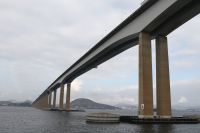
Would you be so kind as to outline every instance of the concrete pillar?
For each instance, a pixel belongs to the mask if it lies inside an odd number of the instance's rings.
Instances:
[[[32,106],[36,108],[39,108],[39,104],[38,103],[40,102],[36,101]]]
[[[39,102],[38,100],[35,104],[36,108],[39,108]]]
[[[38,102],[38,105],[40,109],[42,109],[43,101],[42,103],[42,98],[40,98]]]
[[[45,96],[44,97],[44,107],[45,109],[49,108],[48,99],[48,95],[47,95]]]
[[[39,109],[49,109],[49,95],[47,94],[41,97],[39,98],[41,99],[39,99],[35,102],[34,103],[32,106]]]
[[[171,102],[170,87],[170,83],[169,68],[168,51],[167,41],[167,37],[161,36],[160,36],[156,38],[156,76],[157,82],[156,86],[157,90],[157,113],[158,117],[165,118],[171,118]]]
[[[41,108],[41,104],[40,100],[41,102],[40,98],[37,103],[37,107],[40,108]]]
[[[152,63],[151,44],[151,36],[147,33],[140,33],[139,38],[139,108],[138,112],[139,114],[139,118],[153,118],[153,92],[152,73]]]
[[[57,90],[55,88],[54,93],[53,104],[53,108],[56,108],[56,96]]]
[[[66,100],[66,110],[70,110],[71,109],[70,106],[70,93],[71,87],[71,83],[68,83],[67,86]]]
[[[64,97],[64,84],[61,84],[60,93],[60,100],[59,105],[60,109],[64,109],[64,103],[63,105]]]
[[[43,109],[47,109],[48,107],[48,95],[44,95],[46,96],[41,97],[41,99],[39,99],[39,108]]]
[[[51,104],[52,96],[52,92],[50,90],[48,97],[49,98],[48,101],[49,108],[51,108]]]

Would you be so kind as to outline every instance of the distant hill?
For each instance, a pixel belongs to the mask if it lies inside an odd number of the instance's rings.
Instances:
[[[27,107],[31,107],[32,105],[31,106],[32,102],[28,100],[27,100],[23,102],[19,102],[7,101],[0,101],[0,106],[16,106]]]
[[[108,105],[99,103],[97,103],[89,99],[82,98],[78,98],[80,99],[77,99],[71,102],[71,108],[74,109],[110,109],[112,110],[116,109],[120,109],[120,108],[113,106]]]

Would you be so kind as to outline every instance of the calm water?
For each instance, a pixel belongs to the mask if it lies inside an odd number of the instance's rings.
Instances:
[[[101,111],[93,110],[89,110],[85,112],[69,112],[71,113],[63,112],[55,112],[38,110],[33,108],[15,107],[0,107],[0,133],[122,133],[178,133],[200,133],[200,124],[168,125],[139,125],[122,123],[118,124],[89,124],[85,122],[85,117],[88,113],[93,112],[103,112]],[[131,115],[129,114],[135,115],[136,112],[132,111],[124,111],[114,111],[113,113],[121,114],[126,115]],[[191,114],[191,112],[181,111],[176,111],[173,115]],[[195,113],[200,113],[199,111]]]

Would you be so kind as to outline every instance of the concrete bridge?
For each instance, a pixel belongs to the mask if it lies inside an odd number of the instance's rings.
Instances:
[[[139,45],[139,101],[138,114],[140,118],[153,118],[153,93],[152,70],[152,63],[151,42],[152,38],[156,40],[156,76],[157,84],[156,82],[157,98],[157,116],[163,118],[171,118],[171,107],[170,84],[170,79],[168,57],[168,47],[167,36],[173,31],[186,22],[191,19],[195,16],[199,14],[200,10],[200,0],[146,0],[142,3],[141,7],[132,14],[118,26],[113,30],[84,55],[70,67],[51,84],[33,103],[33,107],[44,109],[56,108],[56,93],[58,88],[60,88],[59,108],[63,110],[70,110],[70,97],[71,83],[74,79],[110,59],[116,55],[134,46]],[[66,106],[64,106],[64,91],[65,85],[67,85]],[[52,102],[52,97],[53,99],[53,105]]]

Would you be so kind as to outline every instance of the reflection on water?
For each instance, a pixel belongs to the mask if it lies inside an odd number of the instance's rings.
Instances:
[[[157,128],[157,133],[162,133],[160,132],[165,133],[174,133],[173,130],[173,125],[169,124],[165,125],[159,125]]]
[[[188,124],[180,125],[182,124],[177,125],[173,125],[167,124],[169,125],[161,124],[162,125],[154,124],[128,124],[124,123],[114,124],[91,124],[85,122],[85,117],[88,113],[95,112],[103,112],[99,110],[88,110],[85,112],[58,112],[46,111],[38,110],[33,108],[11,107],[0,107],[0,133],[75,133],[131,133],[199,133],[200,129],[200,124],[196,124],[186,125]],[[138,112],[134,111],[128,111],[121,110],[117,111],[105,111],[123,115],[134,115]],[[187,114],[192,112],[175,112],[178,114]]]
[[[155,130],[155,129],[154,125],[148,124],[143,124],[141,125],[137,125],[137,127],[136,131],[142,132],[145,133],[156,133]]]
[[[135,129],[135,132],[144,133],[174,133],[173,129],[173,125],[169,124],[159,124],[161,125],[157,124],[138,124]]]

